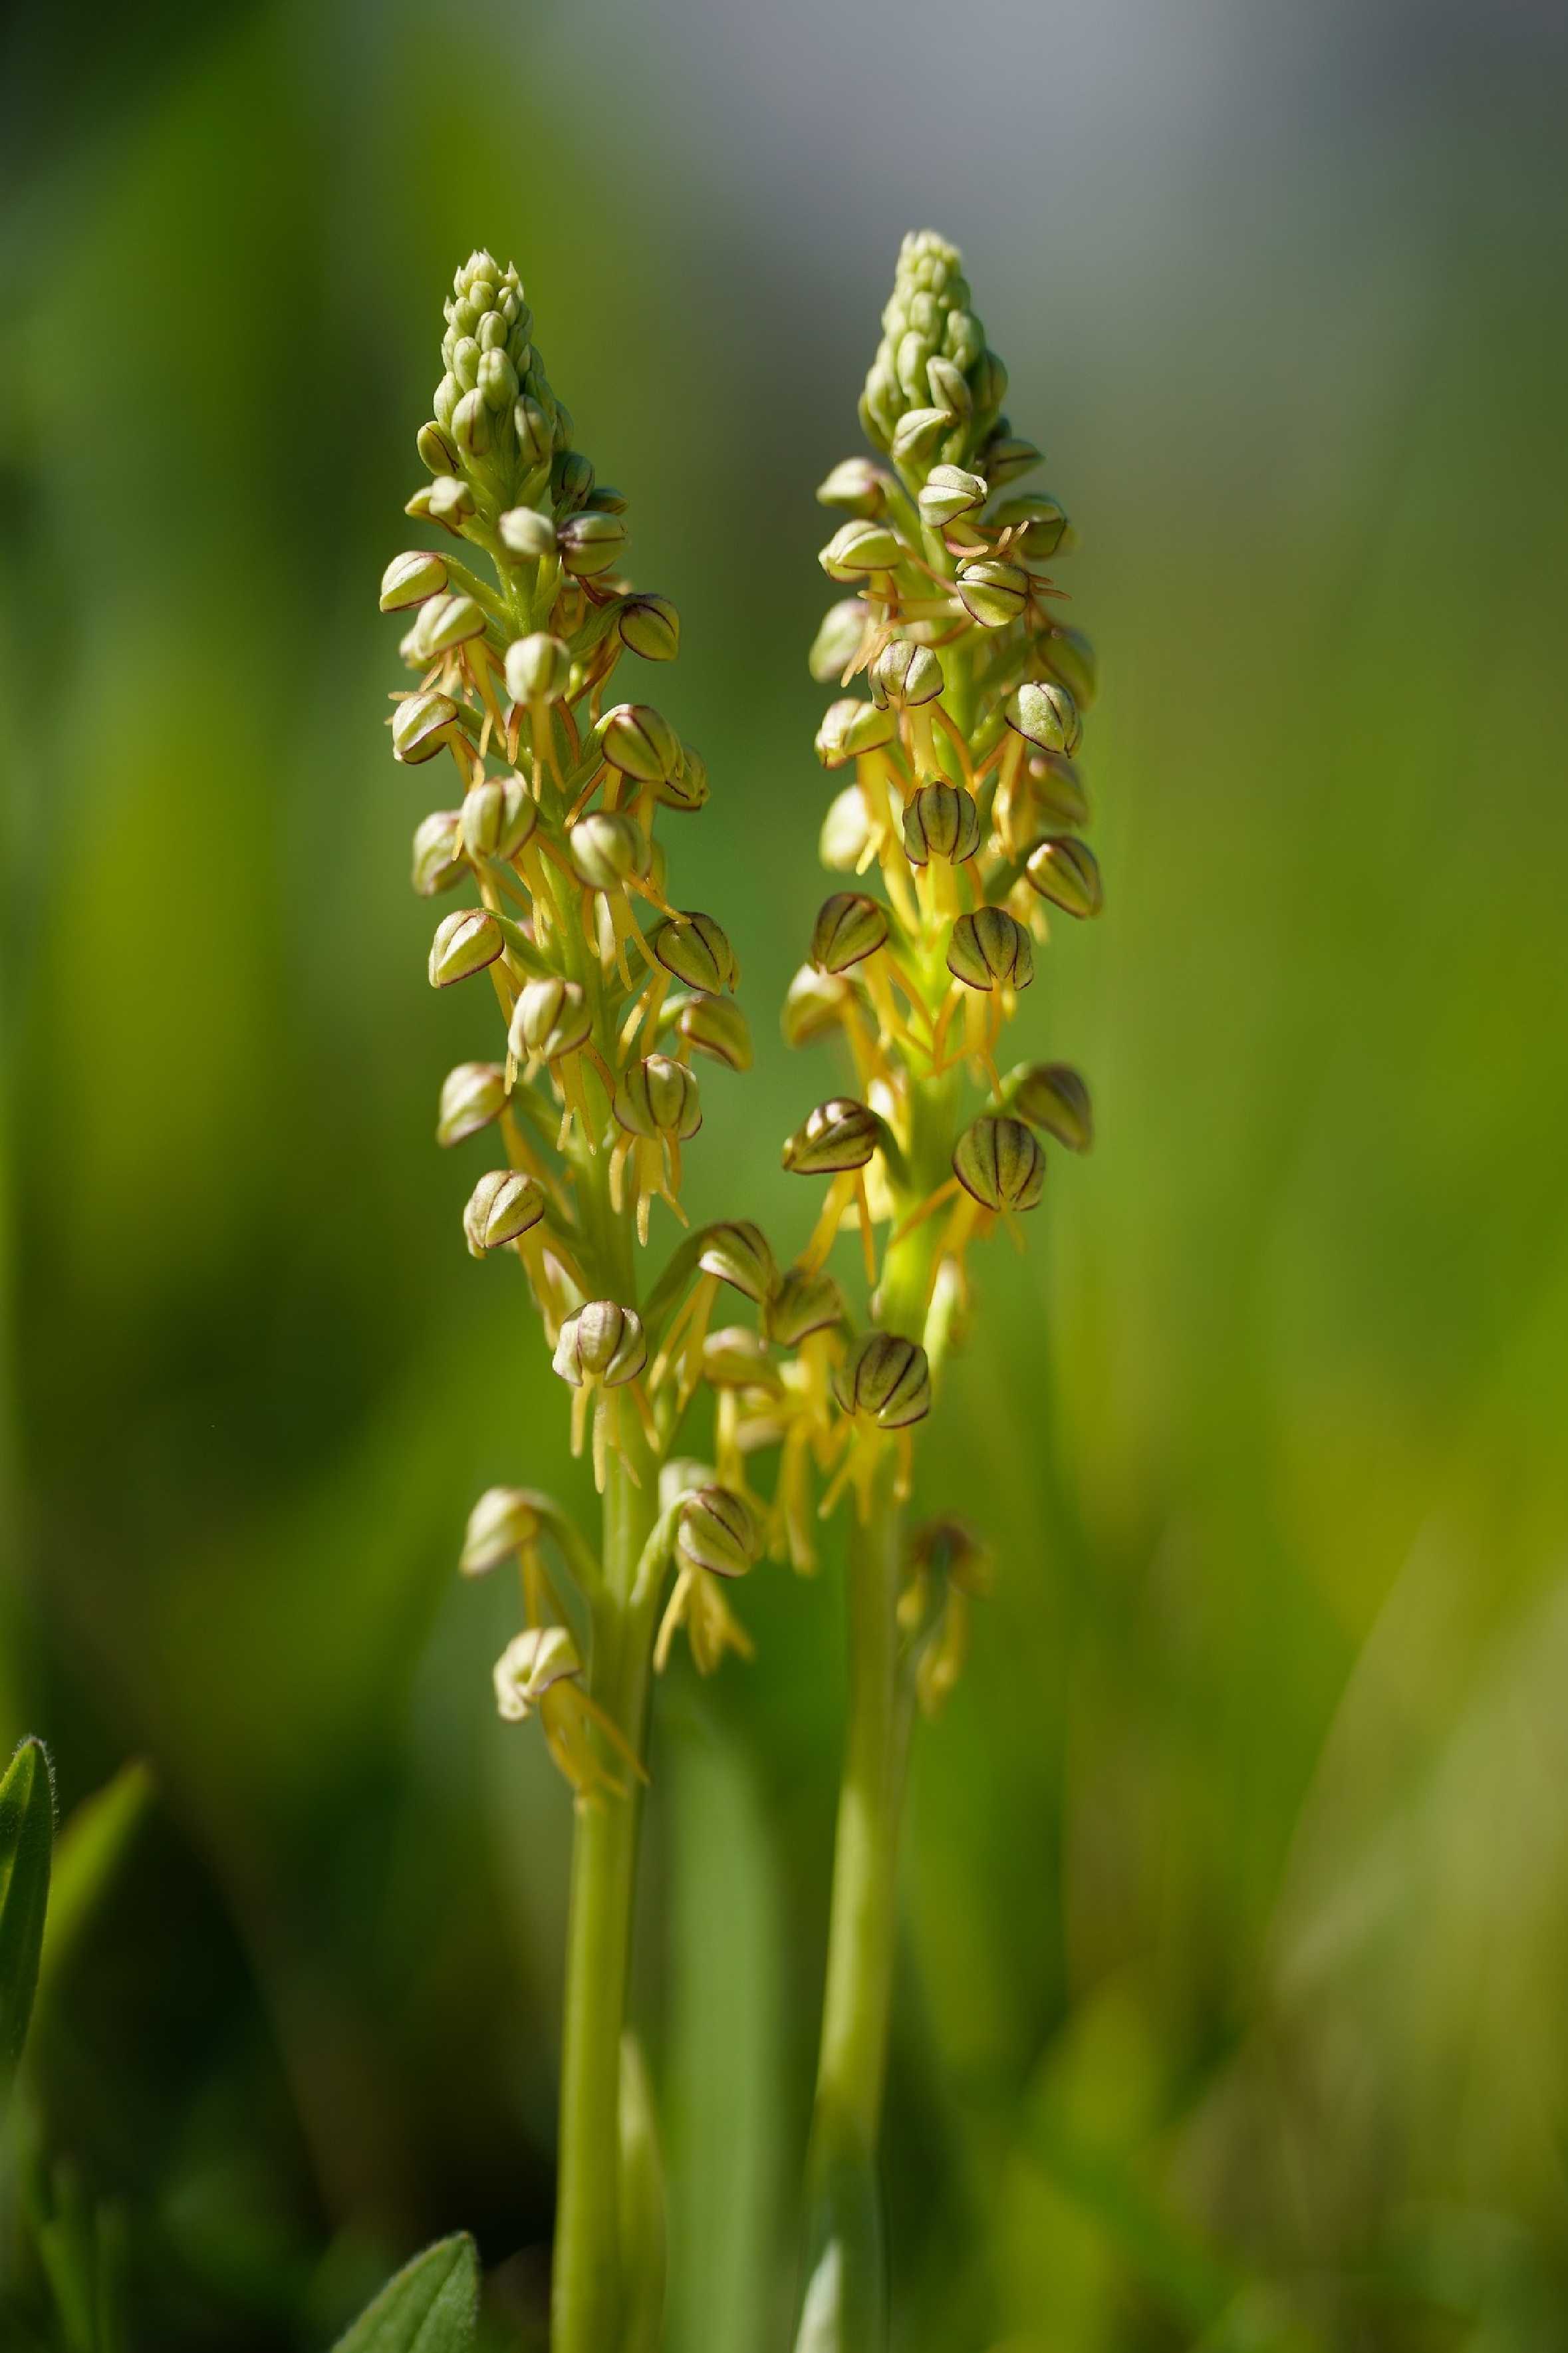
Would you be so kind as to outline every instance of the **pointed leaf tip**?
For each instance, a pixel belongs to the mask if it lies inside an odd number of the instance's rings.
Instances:
[[[468,2353],[474,2339],[478,2306],[479,2274],[476,2244],[467,2233],[458,2233],[433,2244],[396,2274],[332,2348],[332,2353]]]
[[[20,1744],[0,1784],[0,2098],[23,2051],[33,2006],[47,1911],[54,1831],[54,1778],[47,1753],[40,1740],[30,1736]]]

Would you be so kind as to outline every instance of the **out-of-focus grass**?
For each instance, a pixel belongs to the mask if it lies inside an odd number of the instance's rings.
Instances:
[[[969,249],[1020,424],[1083,523],[1079,610],[1106,659],[1089,735],[1110,907],[1043,972],[1029,1034],[1089,1071],[1101,1143],[1061,1165],[1022,1269],[999,1240],[982,1265],[981,1337],[921,1453],[922,1493],[994,1534],[1002,1560],[948,1718],[921,1736],[889,2140],[900,2348],[1537,2348],[1563,2343],[1567,1103],[1561,272],[1523,160],[1463,152],[1468,204],[1425,223],[1409,193],[1439,159],[1394,157],[1386,181],[1296,184],[1288,155],[1213,249],[1101,280],[1047,240],[1027,274],[1010,191],[945,221]],[[820,589],[810,487],[851,444],[888,251],[868,251],[862,317],[779,242],[742,256],[715,221],[694,117],[671,126],[659,219],[593,167],[594,109],[564,103],[561,25],[542,25],[546,85],[509,26],[488,136],[429,122],[429,45],[401,10],[255,10],[184,31],[176,11],[134,75],[79,67],[81,105],[24,164],[1,249],[5,719],[5,1588],[0,1715],[54,1744],[68,1804],[132,1752],[161,1794],[89,1947],[76,1952],[40,2032],[57,2141],[130,2200],[147,2342],[232,2348],[320,2344],[372,2280],[424,2233],[473,2226],[498,2280],[498,2327],[536,2325],[548,2235],[565,1806],[534,1747],[489,1717],[505,1602],[449,1577],[461,1513],[487,1480],[526,1475],[579,1493],[555,1388],[503,1269],[474,1269],[455,1217],[469,1173],[429,1146],[443,1069],[476,1045],[469,1015],[426,989],[425,913],[405,891],[406,835],[425,805],[378,735],[392,633],[373,611],[380,564],[403,539],[442,284],[477,237],[515,251],[543,345],[602,470],[632,491],[637,575],[680,603],[669,706],[717,781],[702,826],[674,842],[683,892],[722,910],[763,1040],[820,890],[811,839],[823,797],[802,659]],[[678,2353],[780,2340],[821,1946],[840,1675],[835,1585],[763,1571],[743,1596],[760,1662],[664,1694],[640,1946],[639,2010],[667,2106]],[[807,1214],[770,1140],[821,1092],[826,1067],[765,1051],[753,1078],[707,1087],[694,1207],[731,1206],[800,1240]],[[456,49],[502,24],[459,12]]]

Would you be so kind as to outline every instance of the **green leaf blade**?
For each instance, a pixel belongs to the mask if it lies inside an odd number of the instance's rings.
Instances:
[[[31,1736],[20,1744],[0,1784],[0,2099],[4,2094],[25,2046],[36,1991],[47,1905],[54,1832],[54,1780],[47,1754],[41,1741]]]
[[[474,2340],[479,2282],[477,2251],[472,2238],[460,2232],[430,2246],[394,2276],[333,2348],[333,2353],[468,2353]]]

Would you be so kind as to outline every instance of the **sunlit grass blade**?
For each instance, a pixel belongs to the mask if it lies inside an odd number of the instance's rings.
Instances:
[[[146,1765],[134,1759],[73,1810],[61,1831],[54,1854],[47,1915],[39,1968],[39,1991],[44,1996],[71,1956],[90,1922],[95,1908],[105,1894],[151,1803],[155,1786]]]

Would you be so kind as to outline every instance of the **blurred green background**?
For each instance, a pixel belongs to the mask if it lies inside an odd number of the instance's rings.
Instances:
[[[135,2348],[317,2353],[383,2267],[460,2224],[492,2265],[497,2344],[538,2343],[551,2207],[567,1803],[535,1743],[494,1720],[488,1665],[510,1629],[504,1597],[455,1584],[456,1542],[483,1484],[519,1478],[580,1493],[564,1414],[505,1270],[475,1267],[458,1211],[479,1163],[436,1154],[435,1093],[480,1008],[436,998],[406,842],[426,794],[382,732],[396,630],[374,611],[382,564],[412,536],[401,513],[452,269],[475,242],[521,268],[552,375],[601,471],[633,492],[634,576],[676,598],[682,659],[657,682],[716,784],[670,850],[686,902],[711,906],[734,936],[762,1039],[824,888],[805,660],[824,587],[812,488],[858,442],[854,402],[903,228],[956,237],[1013,380],[1008,407],[1079,522],[1072,612],[1100,644],[1108,684],[1088,736],[1107,884],[1103,922],[1057,939],[1019,1026],[1084,1068],[1102,1142],[1052,1183],[1016,1261],[1000,1239],[982,1262],[982,1342],[957,1366],[921,1454],[921,1497],[994,1534],[1001,1557],[969,1672],[916,1767],[889,2139],[899,2353],[1508,2353],[1568,2345],[1568,265],[1558,139],[1565,43],[1543,6],[143,5],[16,21],[0,89],[0,1733],[51,1742],[68,1813],[132,1756],[148,1760],[158,1797],[39,2024],[49,2146],[124,2213]],[[760,1644],[700,1690],[683,1669],[661,1694],[637,1960],[673,2176],[671,2353],[749,2353],[784,2343],[806,2114],[842,1681],[836,1563],[813,1585],[764,1570],[742,1605]],[[777,1171],[776,1139],[826,1090],[827,1067],[778,1049],[709,1085],[693,1208],[758,1216],[784,1250],[803,1240],[813,1204]]]

